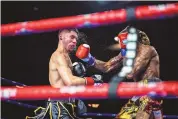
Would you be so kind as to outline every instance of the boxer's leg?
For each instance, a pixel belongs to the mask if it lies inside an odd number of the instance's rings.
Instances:
[[[122,107],[120,112],[119,113],[115,118],[116,119],[134,119],[136,117],[136,113],[138,110],[138,106],[134,103],[136,102],[134,102],[130,100],[129,99],[128,103],[127,103]]]

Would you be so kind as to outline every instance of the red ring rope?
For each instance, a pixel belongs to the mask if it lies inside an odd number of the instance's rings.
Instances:
[[[135,10],[130,13],[129,14],[128,9],[113,10],[109,11],[95,13],[91,14],[74,16],[64,17],[60,18],[56,18],[44,19],[35,21],[23,22],[17,23],[5,24],[1,26],[1,36],[16,35],[18,35],[28,33],[37,33],[42,32],[49,31],[66,28],[79,28],[89,26],[98,26],[110,23],[122,23],[133,19],[129,17],[134,15],[135,19],[141,19],[156,18],[174,15],[178,14],[178,3],[174,3],[176,4],[155,5],[149,6],[139,6],[133,9]]]
[[[108,97],[108,90],[109,86],[108,84],[104,84],[101,86],[80,86],[64,87],[59,89],[57,88],[53,88],[49,86],[27,86],[22,88],[12,87],[8,87],[2,86],[1,89],[1,98],[2,100],[7,99],[16,99],[35,100],[41,100],[51,98],[60,98],[58,99],[65,98],[70,98],[68,97],[77,98],[83,98],[92,99],[90,98],[97,99],[107,99]],[[158,95],[164,96],[173,95],[178,96],[178,82],[174,81],[168,81],[166,82],[156,83],[152,83],[145,85],[138,83],[120,83],[117,90],[117,96],[121,97],[128,97],[128,98],[134,95],[140,96],[152,93],[156,93]]]

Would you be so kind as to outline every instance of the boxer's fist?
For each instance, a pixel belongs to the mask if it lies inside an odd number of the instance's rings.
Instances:
[[[90,77],[85,77],[86,81],[86,85],[92,85],[96,84],[103,83],[102,76],[100,75],[94,75]]]
[[[115,37],[115,40],[119,42],[119,45],[121,49],[121,53],[123,57],[124,56],[126,55],[126,46],[127,40],[128,32],[122,32],[124,33],[119,33],[117,37]]]
[[[80,59],[85,62],[90,66],[93,66],[95,63],[95,59],[90,53],[90,46],[87,44],[83,44],[79,46],[76,52],[76,56]]]
[[[80,62],[75,62],[71,65],[73,65],[73,74],[76,76],[83,77],[86,73],[86,69],[84,65]]]

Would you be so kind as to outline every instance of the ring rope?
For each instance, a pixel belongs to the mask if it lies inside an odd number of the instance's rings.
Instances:
[[[12,85],[23,86],[27,86],[27,85],[14,81],[1,77],[1,80],[6,82]]]
[[[69,86],[71,87],[66,86],[58,89],[59,88],[54,88],[50,86],[29,86],[31,87],[26,86],[22,88],[3,86],[1,88],[1,100],[11,99],[14,100],[40,100],[49,99],[47,98],[56,99],[67,98],[72,97],[70,98],[93,99],[107,99],[108,97],[108,92],[109,84],[104,84],[100,86]],[[127,83],[121,82],[118,87],[117,92],[117,96],[121,97],[122,98],[129,98],[133,96],[133,95],[138,96],[147,95],[151,95],[160,97],[171,96],[178,96],[178,82],[174,81],[165,81],[167,82],[150,83],[146,85],[144,85],[140,83]]]
[[[95,13],[82,15],[72,16],[65,17],[44,19],[35,21],[20,22],[16,23],[4,24],[1,25],[1,36],[11,36],[27,34],[33,33],[37,33],[53,31],[60,29],[69,28],[78,28],[93,27],[97,27],[103,25],[118,23],[123,23],[129,21],[136,20],[157,19],[162,19],[166,17],[173,17],[178,15],[178,3],[175,3],[171,4],[163,4],[157,5],[139,6],[125,9],[113,10]]]
[[[105,117],[116,117],[117,115],[118,114],[106,113],[85,113],[80,116],[92,116]],[[178,119],[178,115],[163,115],[163,118],[167,118],[172,119],[170,118],[174,119]]]
[[[17,101],[13,100],[8,100],[10,99],[6,100],[2,100],[8,103],[14,104],[22,107],[31,108],[37,108],[38,106],[31,105]],[[117,114],[105,113],[84,113],[79,116],[104,116],[107,117],[105,116],[110,117],[115,117],[116,115]],[[22,85],[27,86],[27,85],[17,82],[4,78],[1,77],[1,80],[11,84],[14,85],[18,86],[16,85],[18,84]],[[170,118],[168,119],[174,118],[174,119],[178,118],[178,115],[163,115],[163,118]],[[178,97],[165,97],[168,98],[178,98]]]
[[[39,106],[36,106],[24,103],[18,101],[12,100],[5,100],[5,102],[17,105],[22,107],[33,108],[37,108]]]
[[[17,82],[11,80],[6,78],[1,77],[1,80],[6,82],[12,85],[13,85],[18,88],[21,87],[19,88],[23,88],[26,86],[27,86],[27,85]],[[170,99],[177,99],[178,97],[178,96],[169,96],[171,95],[165,97],[163,98]],[[17,84],[24,85],[23,87],[22,86],[18,86]],[[104,83],[103,85],[107,84],[108,83]],[[177,81],[177,83],[178,83],[178,82]],[[29,86],[28,85],[28,87],[29,87]]]

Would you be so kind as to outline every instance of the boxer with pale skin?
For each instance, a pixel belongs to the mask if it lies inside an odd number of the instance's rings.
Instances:
[[[55,87],[56,88],[60,88],[64,86],[71,86],[88,85],[92,85],[95,83],[102,82],[102,81],[96,78],[90,77],[83,77],[85,78],[78,77],[73,75],[72,70],[73,68],[71,60],[69,56],[70,52],[72,52],[75,48],[78,41],[78,31],[73,29],[66,29],[59,32],[58,37],[59,41],[58,46],[56,50],[52,55],[50,59],[49,66],[49,79],[51,86]],[[66,119],[71,118],[69,114],[68,115],[64,115]]]
[[[49,63],[49,81],[51,86],[55,88],[61,88],[65,86],[70,86],[89,85],[94,85],[94,83],[100,83],[104,82],[102,80],[98,78],[93,76],[89,77],[82,77],[76,76],[72,73],[75,72],[80,72],[81,74],[79,75],[83,75],[82,73],[84,73],[83,67],[81,63],[77,63],[73,64],[70,57],[70,53],[72,53],[76,47],[78,40],[79,33],[77,29],[65,29],[61,31],[59,31],[58,36],[59,41],[57,49],[52,53]],[[34,117],[31,118],[35,119],[42,119],[50,117],[50,119],[78,119],[75,114],[74,111],[75,99],[67,98],[69,99],[49,99],[47,105],[47,107],[40,114]],[[75,66],[74,70],[76,70],[77,71],[73,71],[73,66],[74,68]],[[45,112],[50,112],[48,113],[43,113]],[[29,117],[26,119],[30,119]]]

